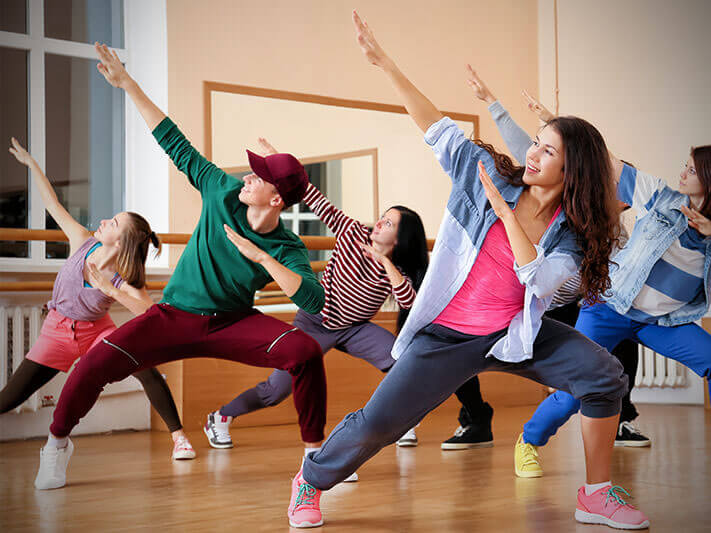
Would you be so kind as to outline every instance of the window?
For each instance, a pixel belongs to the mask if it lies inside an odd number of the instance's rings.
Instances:
[[[44,36],[50,38],[92,44],[97,41],[115,48],[123,48],[124,39],[123,30],[123,0],[44,0]]]
[[[110,217],[123,209],[124,171],[124,96],[122,91],[115,90],[96,72],[96,60],[52,54],[45,54],[45,79],[53,82],[46,84],[45,99],[46,146],[45,153],[45,171],[52,183],[59,199],[75,219],[88,228],[95,229],[101,219]],[[46,258],[66,258],[68,254],[68,243],[53,243],[47,242]],[[54,220],[46,214],[46,229],[57,229]]]
[[[104,42],[113,47],[125,63],[128,43],[151,53],[135,54],[128,69],[160,107],[165,107],[167,98],[166,72],[155,65],[167,63],[165,5],[134,0],[1,0],[0,5],[0,135],[3,148],[11,136],[16,137],[30,152],[50,179],[60,200],[76,220],[90,229],[95,229],[100,221],[124,209],[134,210],[146,216],[156,231],[167,231],[168,195],[157,196],[156,191],[165,191],[168,178],[168,162],[154,150],[153,141],[133,106],[126,106],[124,93],[108,85],[96,69],[94,41]],[[55,229],[57,225],[47,213],[27,169],[4,150],[0,156],[0,227]],[[31,264],[57,269],[56,259],[67,257],[68,243],[0,242],[0,262],[4,267]],[[137,169],[132,173],[141,176],[140,187],[126,179],[126,168]],[[152,264],[167,265],[167,256]],[[138,22],[151,20],[148,26]]]
[[[3,0],[0,4],[0,31],[27,34],[27,0]]]
[[[14,136],[26,147],[28,142],[28,52],[24,50],[0,47],[0,138],[3,148],[7,146],[9,139]],[[29,216],[28,173],[26,167],[17,163],[9,153],[4,153],[0,158],[0,227],[23,228],[28,227]],[[25,258],[29,256],[29,246],[27,242],[0,242],[0,257],[10,257]]]

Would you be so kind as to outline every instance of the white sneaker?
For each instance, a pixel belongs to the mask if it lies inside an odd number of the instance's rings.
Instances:
[[[175,441],[173,450],[172,455],[172,459],[177,460],[188,460],[196,458],[196,453],[192,446],[186,437],[182,436]]]
[[[210,446],[220,449],[229,448],[233,448],[233,443],[229,431],[229,425],[232,419],[232,417],[222,415],[221,416],[218,411],[208,414],[206,423],[203,429],[208,439]]]
[[[415,430],[415,427],[413,427],[404,434],[397,442],[397,446],[402,447],[415,447],[418,445],[418,441]]]
[[[348,483],[355,482],[359,481],[359,477],[357,472],[355,472],[352,474],[347,478],[342,481],[344,483]]]
[[[46,445],[40,450],[40,466],[35,481],[35,487],[39,490],[45,490],[63,487],[66,483],[66,472],[69,460],[73,452],[74,448],[72,441],[68,439],[67,446],[60,449]]]

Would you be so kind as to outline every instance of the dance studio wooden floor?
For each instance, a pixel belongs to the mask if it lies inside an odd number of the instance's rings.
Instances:
[[[210,449],[202,432],[189,435],[199,455],[195,461],[174,462],[169,459],[169,438],[166,433],[140,432],[76,438],[67,488],[44,492],[34,490],[33,481],[38,463],[39,441],[0,443],[0,531],[241,531],[287,531],[286,511],[290,493],[290,481],[297,468],[302,450],[297,441],[296,425],[256,428],[234,428],[232,434],[238,445],[232,450]],[[366,532],[411,532],[484,531],[531,532],[609,532],[608,527],[579,525],[573,519],[576,490],[584,479],[583,452],[576,418],[543,451],[545,477],[537,479],[517,479],[512,470],[512,447],[521,424],[533,408],[498,408],[494,420],[495,448],[443,453],[438,445],[456,426],[451,409],[435,412],[419,427],[420,446],[408,449],[387,448],[359,470],[361,482],[336,487],[321,498],[326,524],[323,531]],[[709,531],[708,512],[711,499],[711,413],[698,407],[642,406],[640,424],[654,440],[651,449],[617,448],[614,454],[613,480],[628,489],[650,517],[653,531],[690,532]]]

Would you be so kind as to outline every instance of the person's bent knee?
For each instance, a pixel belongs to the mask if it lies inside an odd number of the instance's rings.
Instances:
[[[580,408],[582,415],[593,418],[604,418],[619,414],[621,410],[621,401],[627,392],[628,384],[628,378],[620,361],[603,348],[599,347],[593,351],[588,351],[584,358],[586,363],[578,370],[578,379],[571,386],[571,394],[580,400],[581,404]]]
[[[288,376],[288,381],[282,380],[276,380],[273,382],[269,380],[259,383],[256,387],[257,394],[265,407],[273,406],[277,405],[289,397],[292,391],[291,382],[291,375]]]
[[[606,418],[619,415],[621,411],[622,401],[621,397],[610,401],[592,400],[587,401],[583,400],[581,403],[581,414],[589,418]]]
[[[303,360],[308,360],[316,358],[321,358],[324,356],[321,348],[317,341],[310,336],[302,332],[299,332],[294,349],[297,349],[302,354]]]
[[[581,404],[579,400],[575,398],[570,394],[563,391],[558,390],[551,395],[552,400],[558,405],[560,411],[564,411],[567,413],[573,414],[579,410]]]

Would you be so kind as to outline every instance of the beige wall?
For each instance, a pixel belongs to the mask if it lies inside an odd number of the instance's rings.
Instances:
[[[171,0],[168,5],[169,113],[198,148],[203,148],[204,129],[202,82],[207,80],[395,104],[400,103],[384,76],[365,61],[354,40],[349,10],[356,8],[366,18],[384,46],[407,74],[439,108],[480,114],[482,137],[503,146],[484,105],[474,100],[464,80],[464,64],[472,62],[497,94],[530,131],[536,127],[536,121],[526,112],[519,93],[521,87],[537,88],[537,5],[535,1],[488,2],[467,0],[434,3],[422,1],[275,1],[255,2]],[[380,176],[380,199],[382,207],[400,202],[405,190],[412,207],[420,211],[428,222],[428,235],[433,238],[443,207],[442,200],[433,204],[431,184],[413,190],[405,175],[394,175],[386,188]],[[199,213],[199,199],[176,170],[171,169],[171,231],[191,231]],[[413,125],[411,134],[416,137],[419,133]]]
[[[294,153],[297,157],[307,158],[373,149],[377,149],[378,185],[379,204],[382,210],[398,202],[421,212],[425,227],[430,235],[435,235],[448,197],[450,181],[437,162],[410,117],[406,114],[311,103],[224,92],[214,92],[212,98],[212,160],[221,167],[242,167],[248,164],[245,147],[258,151],[256,140],[262,134],[278,149]],[[354,160],[345,159],[343,182],[342,208],[346,214],[364,223],[374,223],[373,180],[373,157],[362,157]],[[473,122],[455,121],[469,136],[474,126]]]
[[[593,2],[582,0],[558,1],[560,114],[577,114],[591,121],[601,130],[610,148],[619,156],[677,186],[680,172],[688,156],[690,145],[711,144],[711,106],[709,99],[711,72],[708,65],[711,37],[708,26],[711,19],[711,3],[706,0],[685,0],[674,2],[666,0],[600,0]],[[552,104],[554,81],[553,0],[540,0],[540,59],[541,93],[546,104]]]

